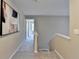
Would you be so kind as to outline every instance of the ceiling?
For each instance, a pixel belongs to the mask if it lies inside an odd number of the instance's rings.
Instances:
[[[26,15],[68,15],[69,9],[69,0],[36,0],[38,1],[34,0],[10,0],[22,11],[24,11],[22,12]]]

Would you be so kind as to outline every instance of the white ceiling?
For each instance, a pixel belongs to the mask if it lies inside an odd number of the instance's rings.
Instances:
[[[16,4],[17,7],[22,11],[24,11],[22,12],[26,15],[68,15],[69,9],[69,0],[38,0],[37,2],[34,0],[10,0],[15,4]]]

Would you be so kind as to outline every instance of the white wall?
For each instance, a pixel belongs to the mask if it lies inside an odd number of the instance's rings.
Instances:
[[[70,34],[69,34],[71,39],[69,40],[67,40],[63,38],[59,37],[55,37],[55,49],[62,55],[64,59],[79,59],[79,35],[74,33],[76,32],[74,31],[75,29],[79,30],[79,0],[70,0]],[[78,32],[77,31],[77,33],[78,33]]]
[[[0,36],[0,59],[9,59],[9,58],[19,45],[25,38],[25,20],[23,14],[20,12],[19,11],[20,17],[20,32],[19,32],[9,35],[3,37],[1,38]],[[5,1],[15,9],[18,11],[18,8],[9,0],[7,0]]]
[[[55,34],[55,33],[59,33],[67,35],[69,34],[69,17],[67,16],[38,16],[40,17],[36,17],[36,25],[35,23],[36,27],[37,32],[38,30],[39,36],[39,49],[48,49],[48,44],[49,40],[51,40]]]

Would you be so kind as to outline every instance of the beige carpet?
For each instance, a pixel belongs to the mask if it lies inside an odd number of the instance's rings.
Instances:
[[[34,53],[25,52],[21,51],[23,52],[18,52],[14,55],[12,59],[58,59],[53,51],[53,53],[44,52]]]
[[[42,51],[38,53],[33,53],[33,41],[31,40],[26,40],[21,47],[18,52],[14,55],[12,59],[58,59],[56,56],[56,54],[54,52],[50,53],[46,51]]]

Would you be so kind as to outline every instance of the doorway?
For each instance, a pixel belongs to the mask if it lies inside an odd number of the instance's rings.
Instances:
[[[22,46],[19,51],[29,52],[27,53],[32,52],[35,50],[33,50],[34,44],[34,19],[26,19],[26,39],[24,41]]]
[[[34,40],[34,19],[26,19],[26,37],[25,42],[24,42],[21,50],[24,51],[29,52],[33,52],[33,48]]]
[[[29,41],[34,39],[34,19],[26,19],[26,40],[30,40]]]

